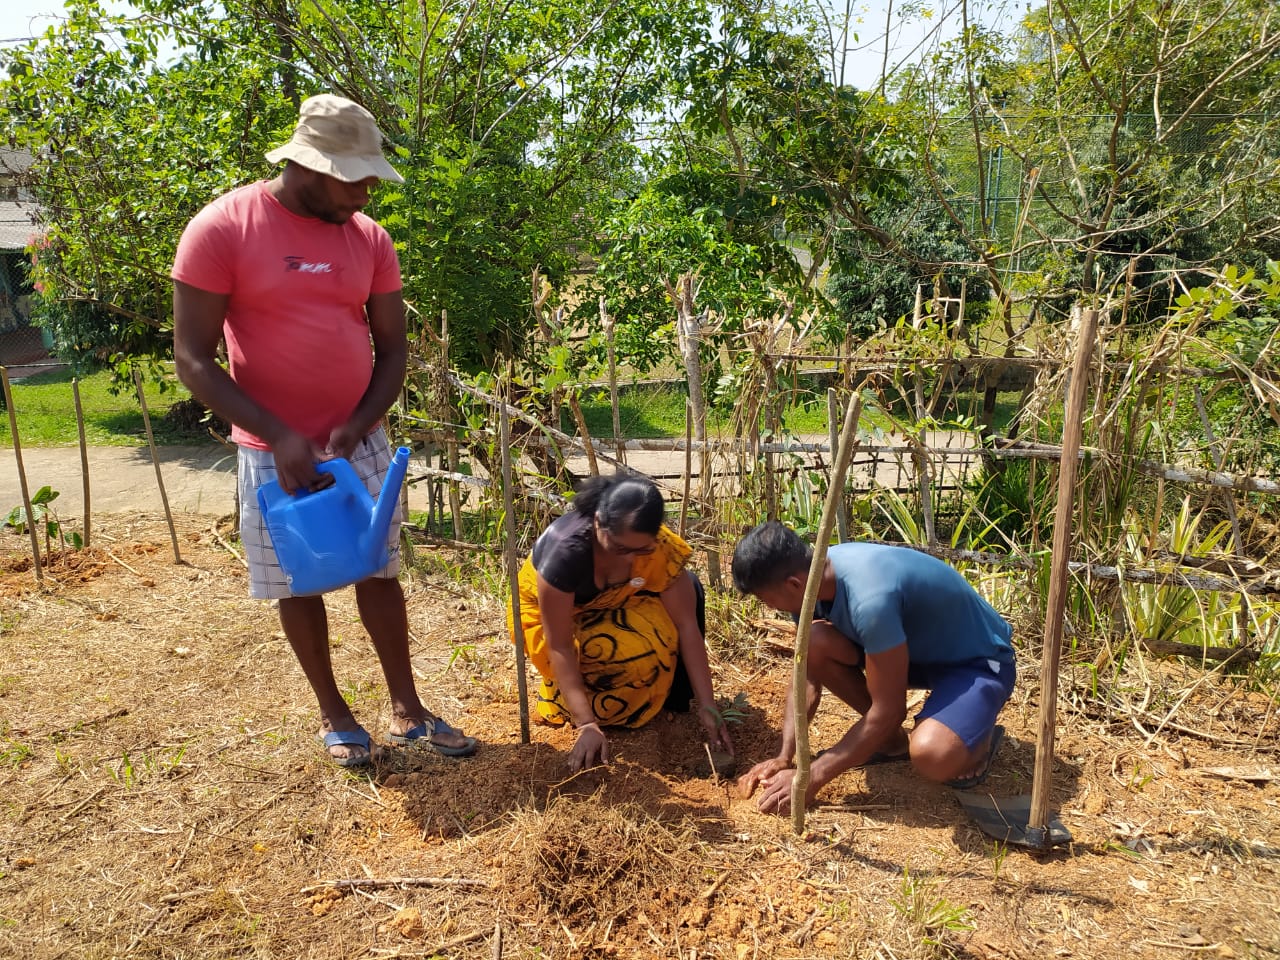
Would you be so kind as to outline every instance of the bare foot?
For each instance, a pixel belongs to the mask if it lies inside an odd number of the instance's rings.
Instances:
[[[899,728],[896,735],[890,741],[880,752],[892,757],[908,757],[910,750],[910,737],[905,729]]]

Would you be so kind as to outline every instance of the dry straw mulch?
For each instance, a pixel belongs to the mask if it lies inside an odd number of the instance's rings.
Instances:
[[[804,839],[736,794],[731,784],[694,777],[701,741],[690,717],[661,717],[645,730],[613,736],[615,764],[569,778],[563,768],[571,732],[534,727],[532,744],[519,743],[513,663],[497,598],[436,573],[406,583],[419,688],[431,707],[485,742],[475,759],[454,762],[424,751],[388,750],[371,773],[346,773],[325,762],[315,738],[316,708],[269,605],[246,599],[243,569],[208,518],[182,519],[178,566],[160,517],[116,517],[87,551],[54,557],[45,590],[36,589],[23,537],[0,537],[0,956],[51,958],[678,957],[1088,958],[1280,956],[1280,773],[1274,703],[1197,667],[1146,662],[1132,677],[1132,708],[1100,702],[1066,669],[1052,804],[1077,842],[1048,856],[999,848],[970,825],[949,792],[894,764],[847,774],[825,790]],[[743,766],[773,753],[790,662],[764,643],[712,636],[719,692],[746,692],[749,709],[734,731]],[[333,655],[339,683],[374,736],[384,735],[390,707],[349,590],[330,602]],[[1038,696],[1032,650],[1004,722],[1010,734],[986,789],[998,796],[1029,792],[1035,752]],[[840,705],[824,702],[812,731],[816,746],[832,743],[850,721]],[[435,569],[466,569],[471,560],[458,555]]]

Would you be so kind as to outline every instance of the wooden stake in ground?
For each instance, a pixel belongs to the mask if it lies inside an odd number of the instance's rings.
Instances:
[[[686,536],[688,509],[691,486],[692,452],[692,405],[686,398],[685,413],[685,451],[682,496],[678,533],[683,540]]]
[[[792,696],[796,743],[796,772],[792,783],[791,806],[793,826],[797,834],[802,834],[804,829],[806,798],[810,777],[810,760],[807,709],[807,657],[813,613],[826,560],[828,542],[835,524],[836,505],[843,497],[844,480],[855,444],[856,432],[861,412],[861,387],[851,395],[824,505],[796,631]]]
[[[182,563],[175,527],[165,487],[157,449],[155,443],[144,392],[141,371],[135,367],[133,372],[150,452],[156,476],[176,563]]]
[[[443,408],[442,419],[446,426],[446,455],[449,472],[459,473],[459,453],[456,424],[459,418],[452,402],[449,371],[450,338],[448,324],[447,311],[441,309],[441,334],[437,341],[440,347],[440,377]],[[452,525],[455,540],[463,540],[460,491],[456,481],[448,484],[448,493]],[[424,326],[434,337],[434,332]]]
[[[1082,415],[1086,397],[1089,367],[1098,321],[1097,310],[1084,310],[1066,404],[1051,560],[1040,683],[1039,729],[1027,837],[1032,846],[1044,848],[1049,843],[1048,814],[1056,722],[1058,671],[1062,644],[1071,539],[1071,529],[1082,427]]]
[[[930,476],[930,461],[925,452],[925,437],[922,422],[926,415],[923,389],[924,365],[916,362],[913,369],[913,388],[915,403],[915,433],[911,440],[912,454],[916,476],[927,543],[932,546],[936,541],[932,501],[932,488]],[[913,317],[913,329],[920,330],[923,325],[923,286],[918,284]]]
[[[510,446],[510,427],[506,403],[499,403],[502,492],[504,505],[505,557],[511,593],[511,612],[515,642],[517,682],[521,736],[521,743],[530,743],[530,730],[525,659],[525,642],[521,619],[519,577],[519,559],[514,510],[512,458]]]
[[[84,530],[83,545],[87,550],[91,545],[91,496],[85,425],[80,394],[78,377],[73,377],[72,382],[73,398],[78,431],[79,446],[81,458],[82,470],[83,524]]]
[[[0,384],[2,384],[4,400],[8,411],[14,452],[18,472],[23,503],[26,514],[26,524],[29,532],[32,550],[34,571],[38,584],[44,581],[39,548],[28,485],[22,458],[16,416],[7,367],[0,366]]]

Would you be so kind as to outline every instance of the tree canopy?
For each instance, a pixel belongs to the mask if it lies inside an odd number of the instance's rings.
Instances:
[[[916,283],[965,284],[978,312],[988,289],[1006,326],[1022,300],[1040,307],[1143,288],[1145,311],[1159,312],[1197,272],[1234,259],[1255,267],[1280,255],[1279,115],[1280,12],[1271,0],[1055,0],[1026,14],[1015,33],[997,34],[972,22],[963,2],[959,37],[867,91],[843,83],[854,17],[810,2],[697,4],[671,0],[595,0],[572,4],[271,0],[138,0],[129,15],[109,14],[93,0],[68,0],[66,18],[33,43],[0,52],[7,137],[37,155],[32,185],[47,214],[36,269],[62,348],[105,358],[164,357],[170,348],[169,266],[179,232],[199,207],[237,183],[272,175],[261,154],[290,134],[300,99],[319,90],[346,94],[374,112],[407,183],[380,187],[370,211],[396,239],[415,323],[435,326],[448,311],[455,364],[478,370],[530,349],[535,271],[561,296],[583,303],[577,322],[593,326],[596,296],[604,295],[619,323],[619,345],[643,366],[662,358],[672,271],[696,277],[702,305],[729,331],[754,317],[807,317],[833,341],[894,321]],[[576,272],[599,266],[592,283]]]

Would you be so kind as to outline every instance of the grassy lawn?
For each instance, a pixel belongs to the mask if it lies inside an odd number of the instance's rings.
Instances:
[[[679,384],[637,386],[620,389],[619,408],[620,429],[623,436],[634,438],[680,437],[684,435],[686,390]],[[783,429],[792,434],[826,434],[828,430],[826,395],[811,394],[807,400],[793,404],[783,411]],[[588,391],[582,398],[583,413],[592,436],[596,438],[612,437],[612,417],[607,389]],[[999,394],[994,422],[998,429],[1008,424],[1020,399],[1020,393]],[[708,412],[708,433],[728,432],[733,410],[713,406]],[[880,410],[864,404],[861,423],[864,428],[889,428],[891,419]],[[938,412],[939,418],[968,414],[968,396],[963,396],[950,410]],[[562,417],[561,428],[569,433],[577,433],[572,418],[566,410]],[[905,409],[894,409],[892,413],[909,421],[910,417]]]
[[[15,382],[11,386],[20,439],[24,446],[76,445],[78,441],[72,385],[73,374],[69,371],[44,373]],[[131,385],[122,392],[112,393],[111,371],[103,370],[81,377],[79,385],[87,442],[91,445],[133,446],[147,443],[141,407]],[[155,439],[158,444],[186,444],[214,442],[202,428],[176,426],[166,418],[172,403],[190,398],[189,392],[172,380],[163,393],[159,383],[146,382],[144,389]],[[7,410],[0,418],[0,445],[13,446]]]
[[[78,442],[70,371],[43,373],[12,384],[20,437],[24,446],[74,445]],[[133,446],[147,442],[141,409],[132,387],[114,393],[110,371],[99,371],[80,378],[79,384],[88,444]],[[685,426],[685,390],[681,384],[622,386],[620,398],[620,425],[623,436],[637,438],[683,437]],[[203,426],[168,416],[174,403],[190,399],[190,393],[171,377],[163,391],[157,382],[145,383],[146,399],[157,444],[200,444],[213,442]],[[783,412],[784,429],[791,434],[827,434],[826,395],[812,394],[804,402],[794,403]],[[613,435],[608,390],[591,390],[583,396],[582,408],[592,437],[603,438]],[[710,408],[708,430],[713,434],[729,431],[733,410],[722,406]],[[1019,399],[1018,393],[1000,394],[996,417],[997,428],[1007,423]],[[889,427],[888,416],[868,406],[863,408],[863,427]],[[0,445],[12,446],[8,414],[0,415]],[[571,415],[565,409],[560,427],[569,433],[577,433]],[[960,397],[961,413],[969,398]],[[895,415],[905,416],[905,410],[894,410]]]
[[[619,409],[620,430],[624,437],[638,438],[682,437],[685,429],[685,406],[687,391],[682,385],[643,385],[620,388]],[[827,413],[825,397],[810,403],[790,406],[783,414],[785,429],[794,434],[827,433]],[[612,436],[612,417],[607,389],[587,392],[582,401],[583,413],[592,436],[598,438]],[[711,434],[727,432],[731,425],[733,410],[713,405],[708,411],[708,430]],[[577,431],[567,411],[562,418],[562,429],[571,434]]]

